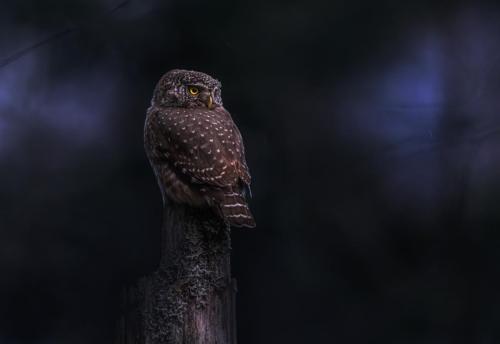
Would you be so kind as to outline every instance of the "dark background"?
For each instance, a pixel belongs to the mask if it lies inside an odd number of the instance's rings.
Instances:
[[[393,1],[204,1],[109,0],[103,1],[0,1],[0,343],[111,343],[122,287],[153,271],[159,258],[160,194],[142,148],[143,123],[155,83],[166,70],[179,67],[204,71],[222,80],[224,101],[244,135],[253,181],[253,208],[259,228],[233,231],[233,274],[238,280],[238,343],[500,343],[500,249],[500,130],[500,6],[477,2]]]

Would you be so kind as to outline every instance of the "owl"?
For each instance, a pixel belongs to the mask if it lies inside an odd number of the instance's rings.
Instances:
[[[211,208],[226,224],[237,227],[255,227],[255,222],[246,200],[246,195],[250,193],[251,178],[246,162],[242,137],[230,114],[223,106],[221,95],[221,82],[202,72],[175,69],[165,74],[156,85],[150,107],[147,111],[144,134],[146,153],[156,175],[163,196],[163,200],[198,208]]]

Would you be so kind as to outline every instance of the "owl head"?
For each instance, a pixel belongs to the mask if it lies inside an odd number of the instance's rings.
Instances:
[[[188,108],[205,107],[212,109],[222,105],[221,90],[221,83],[217,80],[206,74],[201,72],[185,70],[175,69],[163,75],[156,86],[152,101],[152,105],[164,107],[177,107]]]

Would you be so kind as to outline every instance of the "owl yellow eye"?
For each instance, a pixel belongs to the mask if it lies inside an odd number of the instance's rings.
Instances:
[[[199,89],[197,87],[191,86],[188,89],[189,93],[192,95],[197,95],[199,93]]]

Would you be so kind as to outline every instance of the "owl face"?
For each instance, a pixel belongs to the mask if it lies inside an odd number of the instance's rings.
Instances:
[[[188,108],[205,107],[211,109],[222,105],[221,90],[221,85],[219,81],[204,73],[193,71],[175,69],[168,72],[162,77],[155,88],[152,104],[164,107],[177,107]]]

